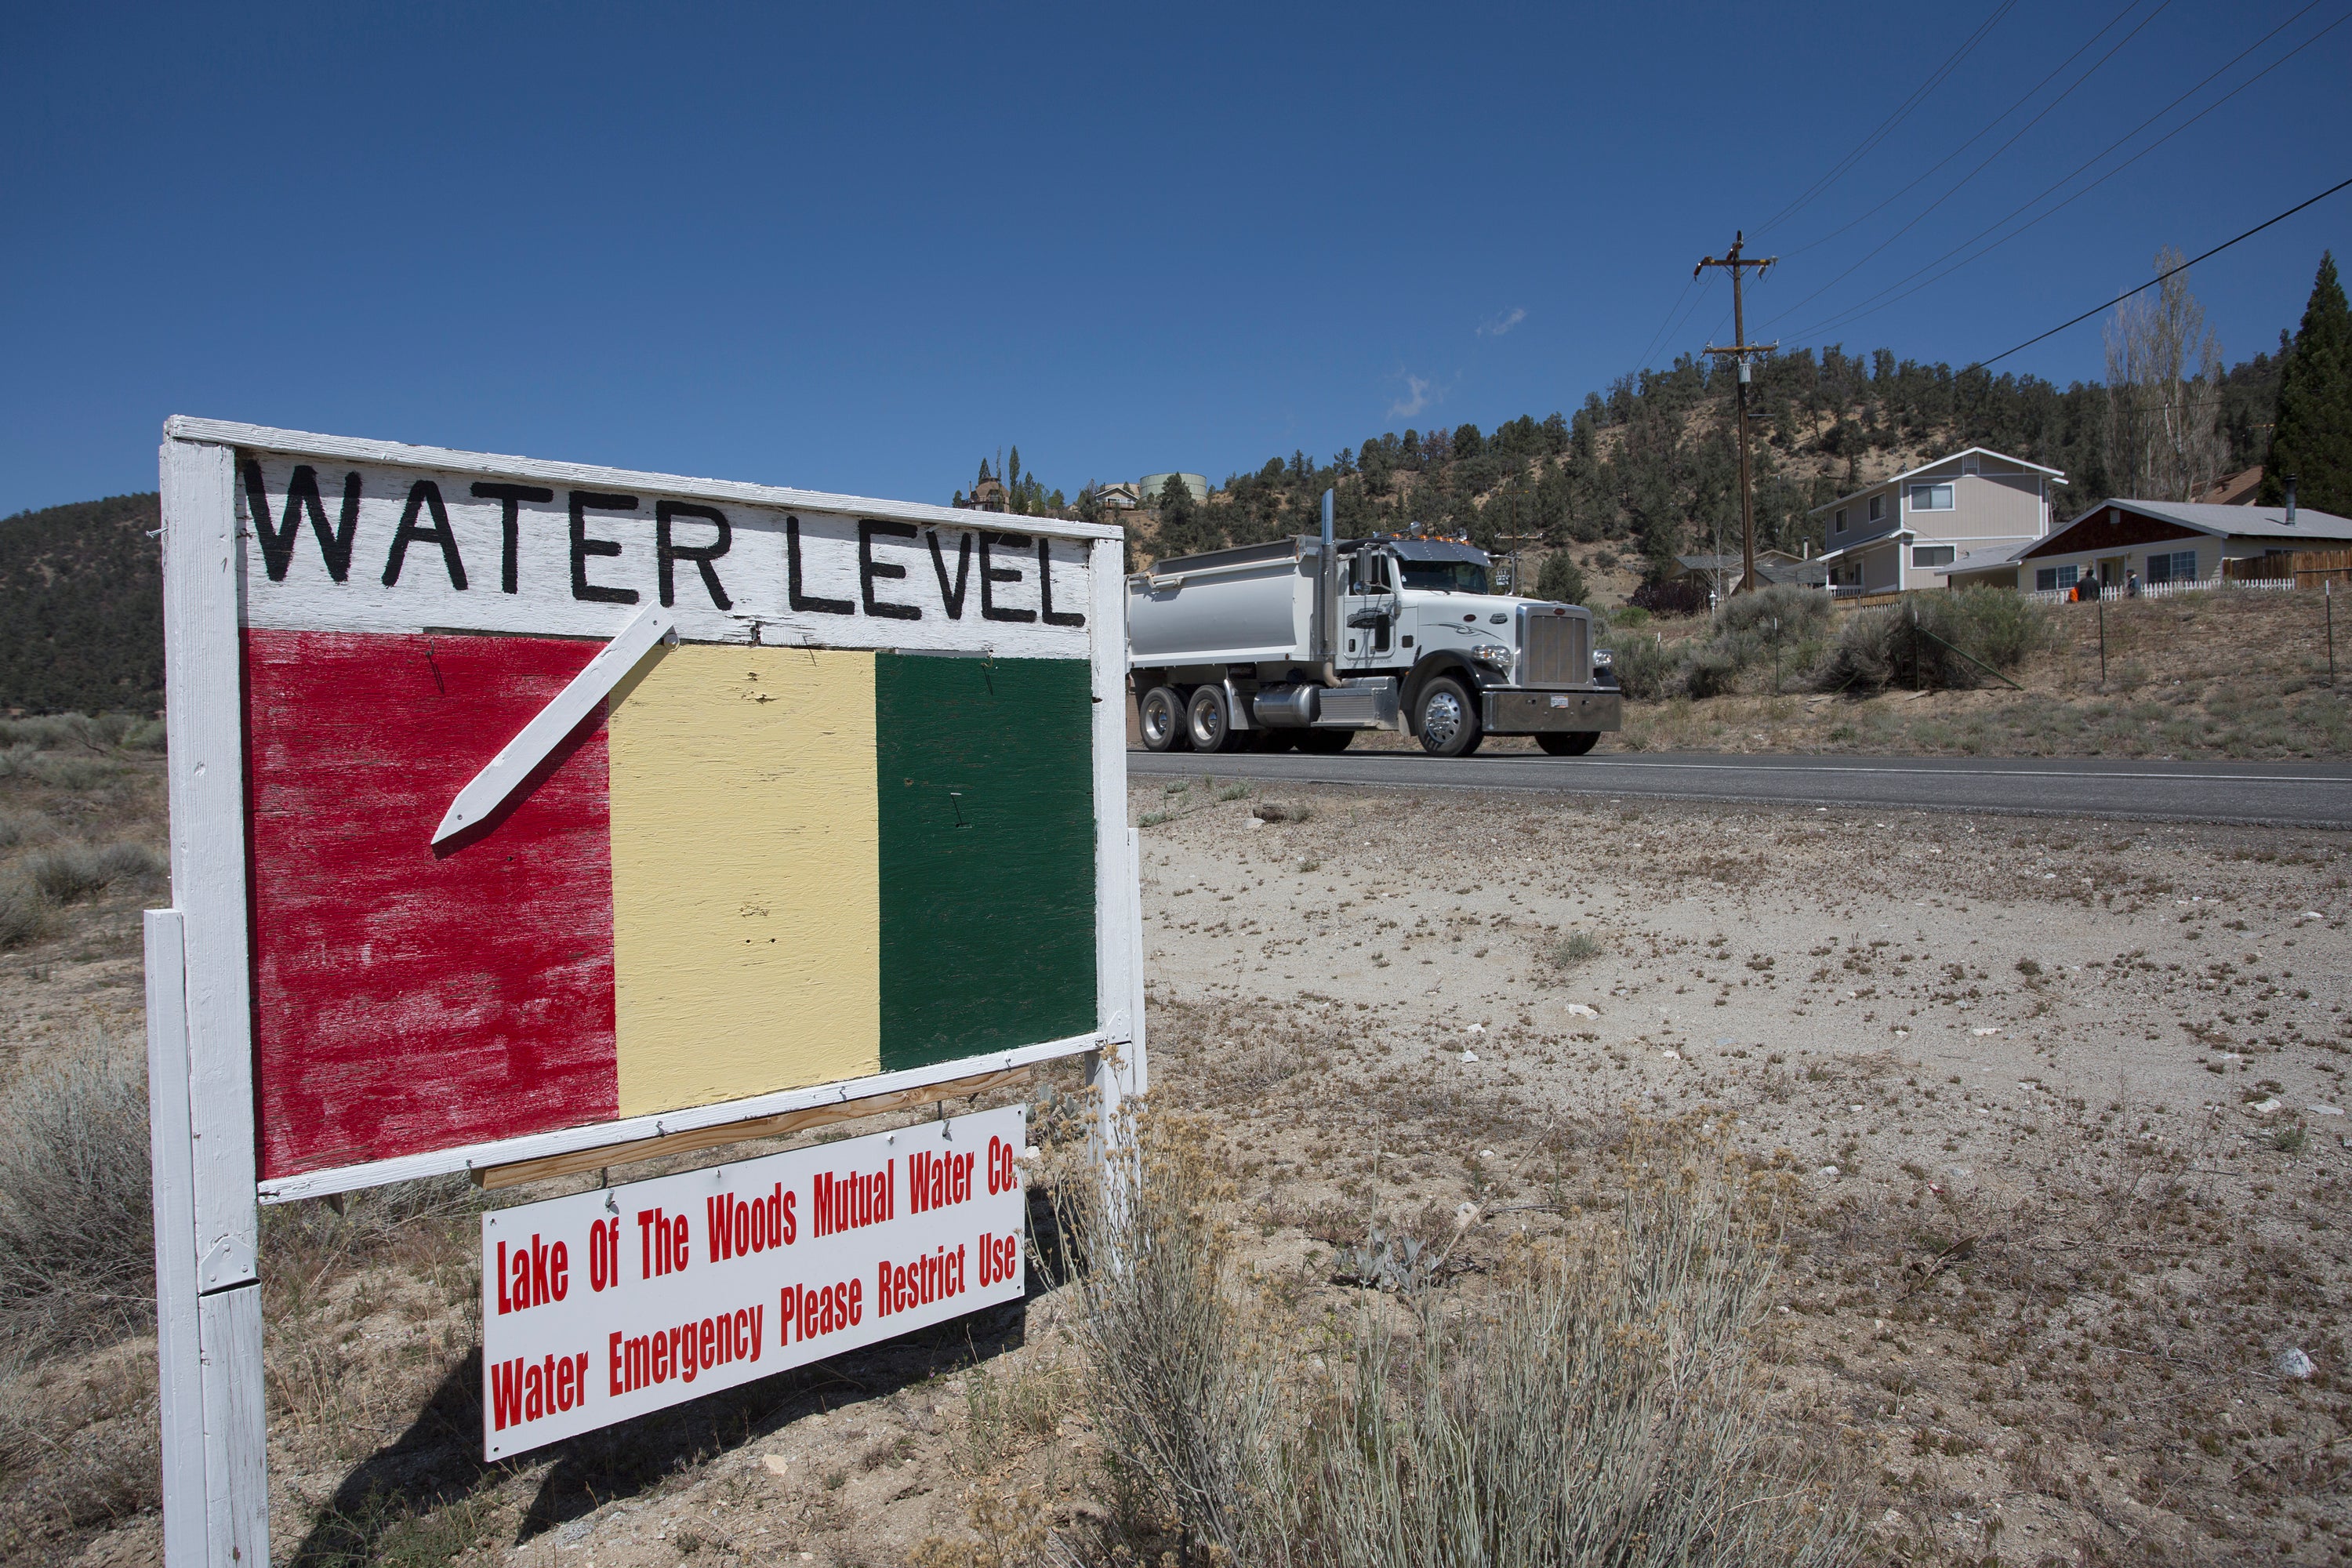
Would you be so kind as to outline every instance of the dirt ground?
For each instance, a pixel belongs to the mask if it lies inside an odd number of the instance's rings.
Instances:
[[[1132,815],[1170,814],[1145,833],[1144,900],[1154,1098],[1210,1117],[1247,1265],[1269,1300],[1305,1325],[1342,1323],[1365,1293],[1333,1279],[1335,1255],[1379,1225],[1455,1247],[1467,1293],[1506,1247],[1606,1219],[1614,1164],[1636,1122],[1710,1129],[1785,1179],[1785,1253],[1769,1332],[1773,1419],[1828,1467],[1883,1562],[2331,1562],[2352,1556],[2345,1383],[2352,990],[2346,840],[2336,835],[2068,821],[1310,791],[1150,781],[1133,790]],[[446,1191],[270,1210],[267,1236],[275,1556],[280,1561],[610,1565],[1048,1562],[1047,1531],[1078,1549],[1101,1541],[1109,1506],[1060,1292],[1034,1279],[1029,1304],[810,1368],[501,1466],[480,1463],[473,1200]],[[18,1365],[0,1473],[0,1552],[16,1561],[134,1563],[154,1559],[152,1343],[135,1340]],[[12,1072],[94,1027],[136,1030],[135,898],[84,907],[42,943],[0,957],[0,1003]],[[1045,1143],[1075,1139],[1076,1078],[1064,1071],[1031,1089]]]

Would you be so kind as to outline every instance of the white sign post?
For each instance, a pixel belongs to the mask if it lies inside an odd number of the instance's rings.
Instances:
[[[257,1206],[453,1172],[511,1180],[769,1135],[790,1119],[946,1100],[1034,1063],[1083,1056],[1106,1120],[1146,1087],[1136,837],[1127,826],[1121,543],[1115,528],[174,417],[161,451],[173,908],[149,912],[145,935],[167,1568],[266,1568],[268,1555]],[[485,1274],[486,1447],[505,1454],[1019,1295],[1020,1184],[986,1152],[1021,1146],[1020,1111],[1006,1110],[490,1215]],[[818,1191],[866,1193],[856,1227],[812,1229]],[[915,1206],[913,1157],[962,1195]],[[887,1213],[870,1218],[876,1171]]]

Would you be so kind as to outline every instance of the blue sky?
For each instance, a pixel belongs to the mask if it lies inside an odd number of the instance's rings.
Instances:
[[[1540,416],[1730,331],[1723,285],[1685,294],[1693,263],[1742,228],[1789,260],[1750,295],[1753,334],[1960,363],[1996,353],[2147,277],[2158,245],[2193,254],[2352,174],[2340,109],[2352,36],[2339,0],[1957,5],[1007,8],[413,5],[24,8],[1,62],[0,512],[152,486],[159,423],[170,413],[939,501],[1007,445],[1054,487],[1178,467],[1220,477],[1298,447],[1324,455],[1383,430]],[[2352,252],[2350,191],[2200,267],[2191,279],[2231,359],[2269,345],[2298,316],[2322,247]],[[2083,177],[2096,176],[2251,78],[2252,85],[2022,237],[1874,313],[1815,331],[1988,226],[2284,23],[2284,30]],[[2007,363],[2062,380],[2101,374],[2095,321]],[[1992,25],[1885,138],[1799,211],[1766,226],[1940,70],[1989,18]],[[2056,69],[2055,79],[1940,173],[1896,195]],[[2069,87],[2065,97],[1939,206],[1927,205]]]

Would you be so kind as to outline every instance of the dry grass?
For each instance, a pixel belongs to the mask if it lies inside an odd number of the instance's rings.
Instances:
[[[128,1046],[94,1036],[74,1053],[20,1079],[0,1108],[0,1326],[20,1344],[101,1342],[152,1320],[153,1294],[147,1103],[143,1065]]]
[[[1151,835],[1147,869],[1156,1100],[1194,1120],[1190,1166],[1156,1184],[1210,1239],[1212,1262],[1128,1300],[1123,1321],[1166,1340],[1213,1336],[1244,1376],[1173,1352],[1149,1359],[1214,1420],[1123,1417],[1095,1389],[1078,1287],[1034,1289],[1031,1304],[835,1360],[498,1468],[480,1463],[474,1200],[454,1184],[265,1214],[271,1440],[282,1561],[607,1564],[920,1562],[955,1568],[1158,1561],[1238,1527],[1244,1552],[1275,1532],[1202,1508],[1198,1477],[1241,1473],[1261,1518],[1293,1519],[1290,1562],[1379,1557],[1333,1544],[1344,1521],[1399,1538],[1466,1518],[1461,1562],[1549,1509],[1616,1518],[1605,1489],[1543,1492],[1544,1441],[1611,1429],[1580,1404],[1620,1378],[1628,1431],[1745,1530],[1744,1485],[1780,1473],[1779,1525],[1839,1532],[1843,1514],[1803,1515],[1806,1453],[1868,1526],[1853,1548],[1868,1563],[2327,1561],[2347,1521],[2343,1122],[2305,1114],[2352,1044],[2340,957],[2343,848],[2327,836],[1939,818],[1486,804],[1470,811],[1325,790],[1223,800],[1227,780],[1138,798],[1179,817]],[[153,1555],[152,1346],[134,1338],[46,1346],[0,1369],[0,1560],[136,1562]],[[9,1083],[72,1051],[92,1028],[136,1037],[135,883],[52,904],[29,888],[27,861],[64,847],[156,839],[152,757],[65,750],[105,766],[78,792],[25,768],[0,781],[0,884],[19,877],[46,927],[0,961]],[[1769,1191],[1694,1192],[1691,1211],[1782,1225],[1780,1251],[1720,1235],[1696,1263],[1666,1238],[1709,1233],[1692,1217],[1642,1230],[1674,1194],[1627,1192],[1646,1136],[1627,1106],[1738,1108],[1728,1136],[1773,1173]],[[2055,1094],[1919,1067],[1932,1035],[2000,1023],[2016,1079],[2074,1074],[2112,1048],[2149,1072],[2187,1055],[2192,1092]],[[1445,1260],[1436,1287],[1365,1289],[1339,1256],[1375,1237]],[[1032,1132],[1066,1168],[1086,1146],[1084,1107],[1067,1073],[1037,1098]],[[1602,1319],[1665,1336],[1649,1362],[1570,1330]],[[1438,1456],[1391,1486],[1360,1462],[1370,1441]],[[1141,1461],[1190,1445],[1192,1503]],[[1602,951],[1562,971],[1544,952],[1579,930],[1606,936]],[[1644,1307],[1637,1258],[1664,1259],[1674,1310]],[[1649,1367],[1682,1368],[1688,1403],[1662,1402]],[[2265,1120],[2238,1108],[2284,1083],[2291,1110]],[[2290,1345],[2318,1366],[2303,1381],[2271,1370]],[[1032,1223],[1041,1272],[1055,1252],[1048,1217]],[[1929,953],[1913,926],[1969,951]],[[1868,827],[1870,855],[1830,853]]]
[[[1231,1195],[1201,1119],[1164,1113],[1142,1117],[1108,1179],[1087,1189],[1075,1331],[1088,1361],[1090,1405],[1118,1493],[1116,1548],[1167,1550],[1176,1562],[1294,1564],[1832,1563],[1853,1560],[1856,1526],[1777,1437],[1751,1377],[1773,1268],[1770,1185],[1753,1183],[1705,1138],[1641,1136],[1624,1148],[1614,1221],[1582,1229],[1563,1249],[1518,1248],[1486,1289],[1456,1295],[1419,1279],[1401,1309],[1375,1293],[1347,1320],[1299,1315],[1244,1284],[1224,1216]]]
[[[1658,623],[1635,637],[1658,639],[1634,655],[1660,699],[1628,703],[1625,730],[1612,743],[1631,750],[1807,751],[1881,754],[2296,757],[2352,753],[2352,706],[2342,689],[2327,686],[2325,606],[2317,595],[2224,591],[2180,598],[2049,607],[2046,642],[2011,669],[2023,692],[1999,687],[1979,675],[1942,681],[1931,664],[1924,697],[1913,691],[1908,652],[1881,637],[1858,641],[1850,675],[1869,675],[1833,693],[1803,696],[1810,674],[1793,661],[1784,667],[1780,692],[1773,691],[1768,663],[1753,662],[1706,700],[1666,694],[1682,653],[1712,634],[1709,621]],[[1841,641],[1891,624],[1892,610],[1842,612]],[[2342,675],[2352,681],[2352,658],[2342,658]],[[2352,626],[2347,625],[2345,654],[2352,657]],[[2102,676],[2100,648],[2103,620],[2106,655]]]

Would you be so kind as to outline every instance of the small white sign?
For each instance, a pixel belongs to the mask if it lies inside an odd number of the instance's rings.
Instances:
[[[500,1458],[1023,1296],[1025,1199],[1015,1156],[1025,1142],[1025,1107],[1010,1107],[499,1211],[482,1218],[485,1456]]]

